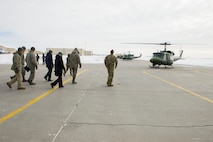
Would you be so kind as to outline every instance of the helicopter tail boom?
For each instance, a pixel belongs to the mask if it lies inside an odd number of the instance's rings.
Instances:
[[[180,53],[179,57],[174,57],[174,61],[176,61],[182,58],[183,50],[181,50]]]
[[[139,58],[143,55],[140,53],[140,55],[133,58]]]

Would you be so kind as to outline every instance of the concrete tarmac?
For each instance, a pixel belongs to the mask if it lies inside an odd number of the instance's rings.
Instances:
[[[113,83],[114,87],[107,87],[106,83],[107,77],[107,70],[103,64],[83,64],[81,69],[78,69],[77,84],[71,84],[72,77],[68,74],[63,78],[64,84],[64,88],[51,88],[50,83],[43,78],[47,71],[46,65],[39,65],[34,82],[38,84],[32,86],[27,83],[23,83],[27,90],[17,90],[17,83],[14,84],[10,90],[6,84],[10,76],[14,74],[10,69],[11,65],[0,65],[0,142],[213,142],[213,68],[206,67],[182,66],[174,64],[174,68],[149,68],[149,63],[145,61],[134,60],[132,61],[125,61],[119,60],[118,67],[115,71]],[[53,71],[53,80],[57,79],[56,78]],[[29,74],[28,72],[25,77],[28,78]]]

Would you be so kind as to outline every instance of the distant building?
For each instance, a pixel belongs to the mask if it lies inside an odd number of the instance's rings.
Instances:
[[[93,52],[91,51],[84,51],[84,55],[87,56],[92,56],[93,54]]]
[[[65,55],[72,53],[72,50],[73,52],[74,48],[46,48],[46,53],[50,50],[54,51],[53,52],[53,54],[58,54],[56,53],[61,52]],[[0,54],[13,53],[17,51],[17,49],[15,48],[10,48],[0,45]],[[80,56],[92,56],[93,54],[93,52],[92,51],[88,51],[81,48],[78,48]],[[41,54],[44,53],[36,49],[35,52],[35,54]],[[28,48],[25,50],[25,54],[29,52],[30,48]]]
[[[8,54],[13,53],[17,50],[14,48],[10,48],[0,45],[0,54]]]
[[[71,52],[75,49],[73,48],[46,48],[46,53],[50,50],[54,51],[53,52],[53,54],[58,54],[56,53],[61,52],[65,55],[69,55],[67,54],[73,53]],[[84,49],[80,48],[78,48],[80,56],[84,55],[82,56],[86,55],[87,56],[92,56],[93,55],[92,51],[85,51]]]
[[[10,48],[0,45],[0,54],[11,54],[17,51],[18,48]],[[41,54],[44,53],[36,49],[35,52],[35,54]],[[26,54],[29,52],[31,47],[28,49],[28,47],[25,51],[25,55]],[[21,47],[21,46],[20,45],[20,47]],[[35,48],[36,48],[36,47],[35,46]]]

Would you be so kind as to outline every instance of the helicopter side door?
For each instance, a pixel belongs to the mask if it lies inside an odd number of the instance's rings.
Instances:
[[[166,56],[166,65],[172,65],[173,63],[174,58],[172,54],[167,53]]]

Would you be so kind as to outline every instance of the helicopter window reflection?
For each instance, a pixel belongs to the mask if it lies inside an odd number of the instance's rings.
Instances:
[[[153,57],[157,57],[163,59],[163,54],[159,53],[153,53]]]

